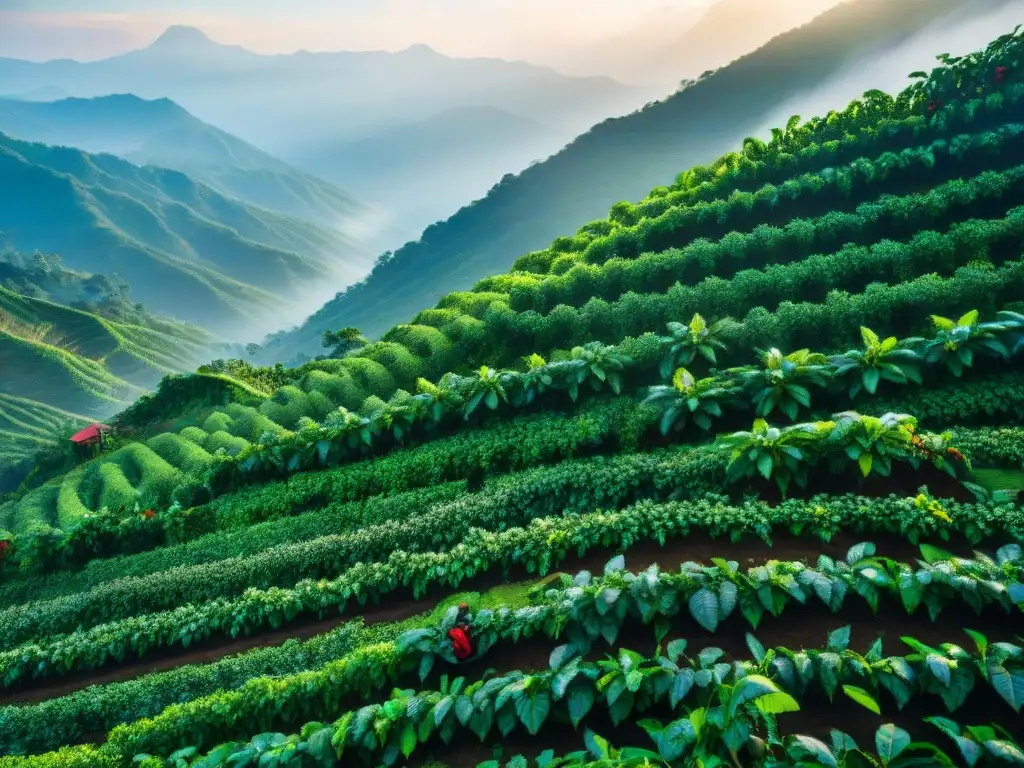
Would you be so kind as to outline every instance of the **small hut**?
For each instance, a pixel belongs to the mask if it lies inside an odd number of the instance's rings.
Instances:
[[[70,441],[81,448],[97,446],[100,452],[105,448],[105,442],[104,433],[112,430],[109,426],[98,423],[94,423],[71,436]]]

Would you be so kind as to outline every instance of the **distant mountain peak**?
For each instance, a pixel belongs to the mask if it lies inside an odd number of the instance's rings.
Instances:
[[[429,45],[422,43],[416,43],[405,49],[400,53],[416,55],[437,55],[437,52]]]
[[[181,25],[174,25],[167,28],[150,47],[154,49],[174,49],[218,46],[206,34],[196,27]]]

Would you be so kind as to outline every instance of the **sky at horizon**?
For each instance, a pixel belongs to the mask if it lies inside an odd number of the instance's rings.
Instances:
[[[168,26],[179,24],[199,27],[216,42],[241,45],[259,53],[291,53],[298,50],[399,50],[415,43],[425,43],[448,55],[544,58],[564,47],[583,46],[611,36],[640,22],[649,12],[661,8],[683,9],[704,6],[715,0],[151,0],[0,0],[0,56],[38,61],[59,58],[96,60],[148,45]]]

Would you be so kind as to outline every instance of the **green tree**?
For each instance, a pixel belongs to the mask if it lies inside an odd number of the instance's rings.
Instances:
[[[347,327],[337,331],[324,331],[322,346],[331,350],[330,357],[341,357],[351,350],[359,348],[368,344],[368,340],[355,327]]]

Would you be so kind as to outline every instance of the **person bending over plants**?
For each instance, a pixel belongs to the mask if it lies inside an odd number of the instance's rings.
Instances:
[[[472,657],[475,653],[475,644],[473,643],[470,624],[469,607],[467,603],[459,603],[455,626],[448,632],[448,636],[452,643],[453,654],[458,662],[464,661]]]

